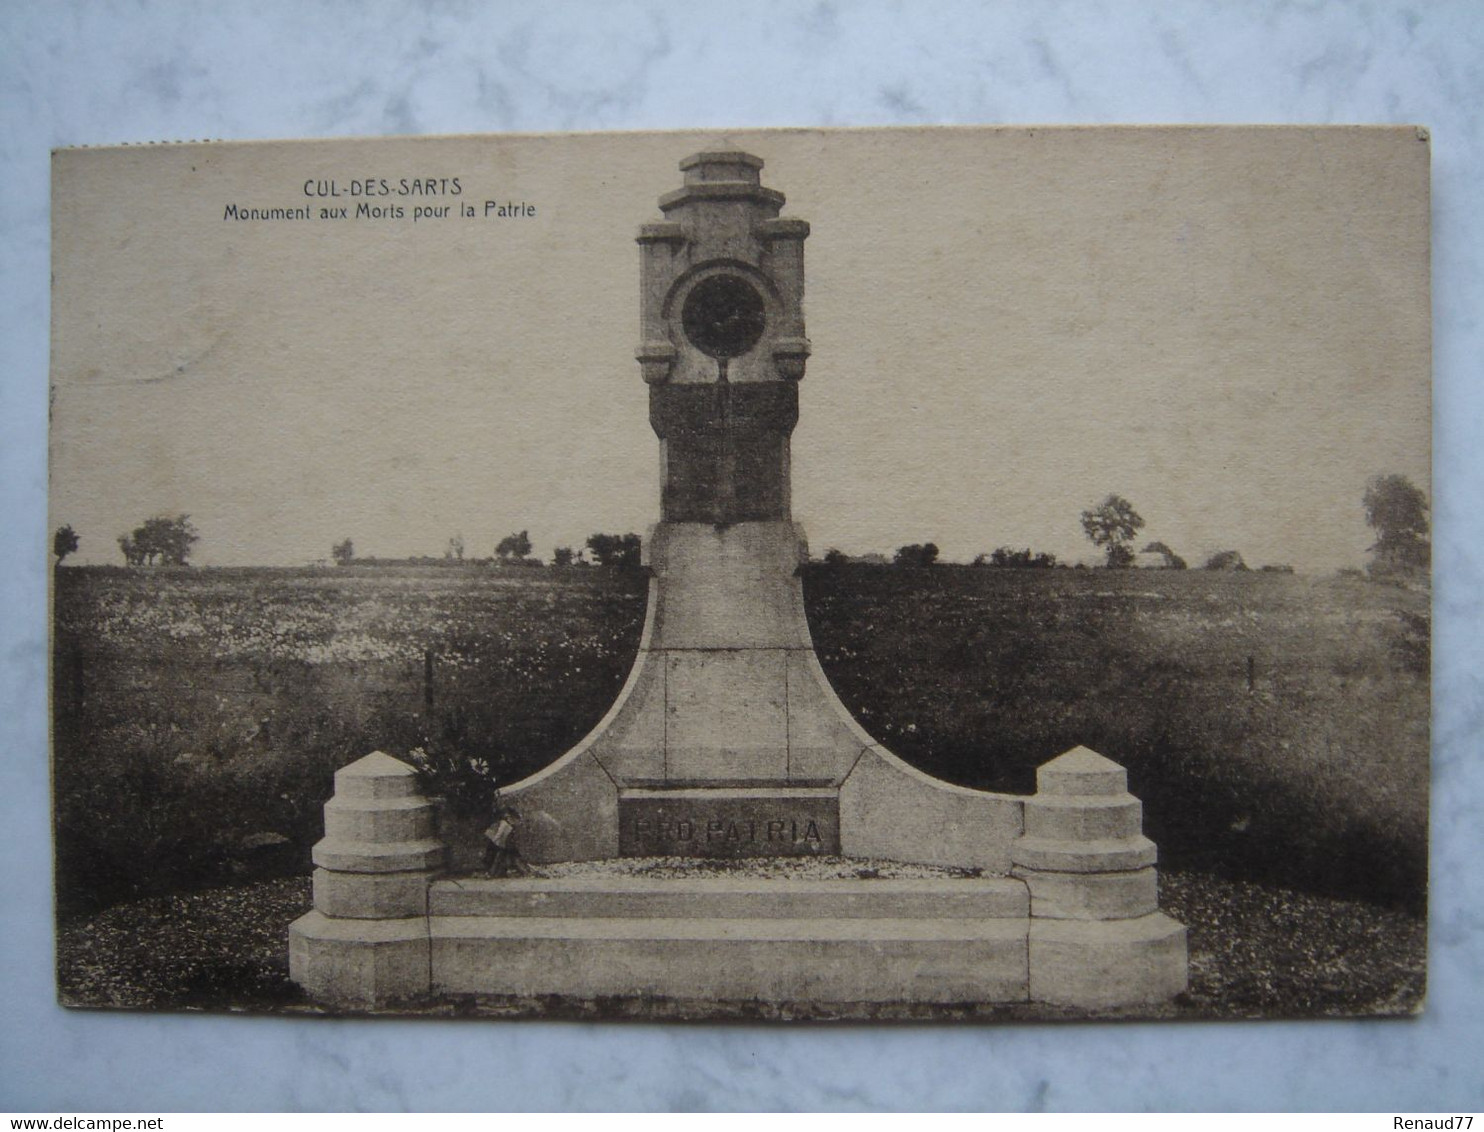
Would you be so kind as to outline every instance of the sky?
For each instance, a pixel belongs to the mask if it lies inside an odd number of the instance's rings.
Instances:
[[[1001,129],[579,135],[161,146],[65,151],[55,158],[51,520],[79,532],[78,562],[122,562],[115,540],[153,514],[188,513],[201,535],[195,563],[294,565],[328,558],[332,544],[351,537],[361,556],[439,555],[455,533],[475,557],[524,528],[542,557],[598,531],[642,531],[658,518],[658,449],[638,368],[638,224],[660,218],[656,198],[681,184],[678,160],[699,150],[739,146],[765,159],[764,183],[787,194],[784,215],[807,219],[805,313],[812,347],[793,444],[794,511],[817,555],[834,546],[854,555],[932,540],[953,561],[1008,545],[1096,561],[1078,517],[1110,493],[1124,494],[1147,521],[1137,544],[1159,539],[1195,564],[1217,549],[1313,572],[1363,564],[1371,539],[1360,504],[1369,477],[1398,472],[1429,492],[1428,141],[1409,129]],[[370,198],[404,208],[402,218],[318,220],[319,207],[357,206],[354,185],[459,179],[458,196]],[[305,222],[227,219],[226,205],[314,209]],[[412,220],[417,204],[451,207],[448,218]],[[529,205],[535,213],[503,218],[488,203]]]

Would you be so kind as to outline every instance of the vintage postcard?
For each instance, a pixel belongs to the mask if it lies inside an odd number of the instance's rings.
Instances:
[[[54,157],[51,478],[55,852],[59,1000],[80,1007],[665,1019],[907,1019],[1186,1018],[1415,1014],[1424,1002],[1428,856],[1430,589],[1429,135],[1420,127],[809,130],[210,143],[58,151]]]

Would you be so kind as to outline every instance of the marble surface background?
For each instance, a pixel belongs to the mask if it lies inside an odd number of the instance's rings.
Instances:
[[[1484,869],[1480,863],[1484,544],[1474,506],[1484,494],[1480,441],[1484,287],[1484,137],[1484,6],[1471,2],[1029,3],[505,3],[49,3],[15,0],[0,6],[0,593],[0,1109],[73,1110],[620,1108],[1474,1109],[1484,1107]],[[745,126],[1067,122],[1418,122],[1433,130],[1434,209],[1436,625],[1433,904],[1429,1011],[1419,1021],[884,1029],[383,1023],[66,1013],[53,1004],[45,699],[48,150],[55,146],[174,139]]]

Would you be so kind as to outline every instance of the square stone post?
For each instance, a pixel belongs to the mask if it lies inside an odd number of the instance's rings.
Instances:
[[[290,976],[317,1001],[345,1009],[372,1010],[429,993],[431,986],[427,901],[428,885],[445,867],[445,847],[438,838],[436,805],[421,795],[413,768],[377,751],[336,772],[334,795],[325,806],[326,837],[314,846],[314,908],[290,927]]]
[[[1011,843],[1012,874],[1025,882],[1030,893],[1029,984],[1032,1001],[1088,1008],[1106,1008],[1166,1001],[1187,987],[1186,928],[1158,911],[1155,843],[1142,835],[1142,805],[1128,792],[1125,768],[1086,748],[1078,747],[1037,769],[1037,794],[1024,801],[1024,835]]]

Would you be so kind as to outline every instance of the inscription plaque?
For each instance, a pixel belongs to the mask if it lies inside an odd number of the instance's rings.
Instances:
[[[831,788],[765,788],[635,789],[625,790],[619,798],[620,852],[622,856],[691,856],[712,857],[837,855],[839,851],[838,792]]]

